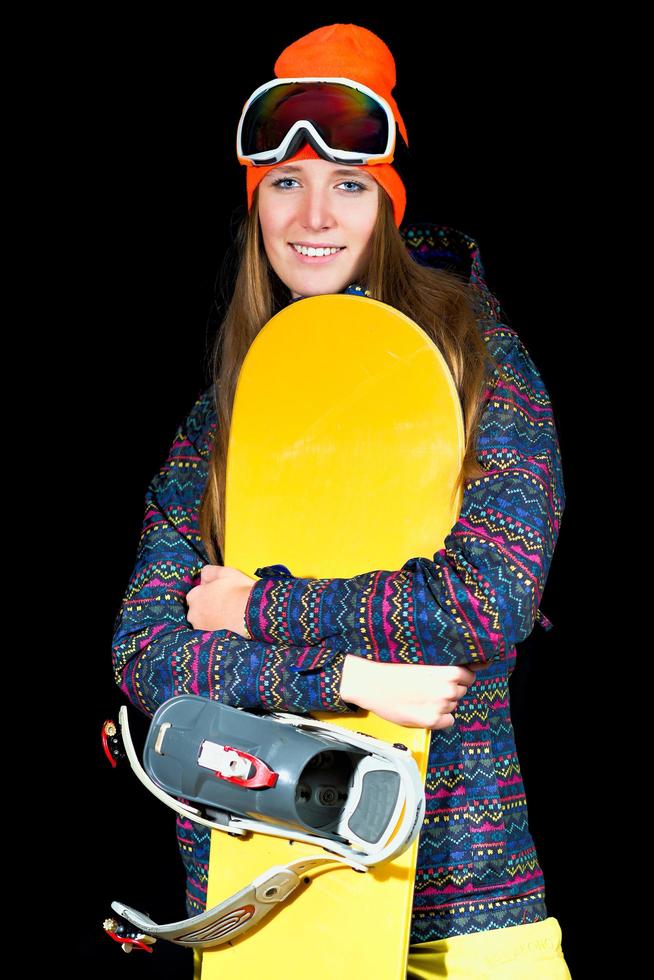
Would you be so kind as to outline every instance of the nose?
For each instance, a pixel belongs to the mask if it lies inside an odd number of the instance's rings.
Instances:
[[[302,197],[301,212],[299,216],[300,222],[307,232],[313,231],[318,232],[334,227],[334,218],[330,203],[330,197],[327,189],[317,187],[309,190]]]

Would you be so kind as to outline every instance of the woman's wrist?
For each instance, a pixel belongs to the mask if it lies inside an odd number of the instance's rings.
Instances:
[[[360,699],[363,693],[362,675],[366,668],[363,666],[369,662],[353,654],[347,654],[344,659],[342,674],[341,678],[340,695],[341,699],[348,703],[357,705],[361,708],[361,703]]]

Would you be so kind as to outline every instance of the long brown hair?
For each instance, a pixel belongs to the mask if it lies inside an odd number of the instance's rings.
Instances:
[[[466,437],[465,453],[457,484],[459,488],[466,479],[483,475],[476,458],[476,436],[484,405],[484,394],[487,369],[497,367],[482,338],[473,304],[477,290],[458,273],[420,265],[410,256],[394,219],[392,201],[379,185],[379,206],[371,244],[371,254],[367,275],[357,281],[374,298],[399,310],[421,326],[440,350],[452,374],[461,403]],[[267,258],[259,224],[258,187],[253,196],[251,211],[242,219],[236,234],[237,272],[232,295],[217,333],[211,356],[211,367],[217,423],[209,464],[209,474],[200,505],[199,522],[204,546],[212,564],[220,564],[218,554],[224,555],[226,460],[234,395],[241,367],[250,345],[263,326],[291,300],[291,292],[275,273]]]

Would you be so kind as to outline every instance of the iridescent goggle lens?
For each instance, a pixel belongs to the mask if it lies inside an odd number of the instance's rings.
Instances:
[[[311,121],[329,149],[373,156],[388,154],[390,138],[388,116],[380,102],[364,92],[337,82],[309,82],[281,83],[264,91],[250,103],[243,119],[241,131],[241,148],[243,156],[278,150],[293,124],[300,120]]]

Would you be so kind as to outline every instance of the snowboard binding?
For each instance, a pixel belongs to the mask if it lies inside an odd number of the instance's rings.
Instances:
[[[125,705],[118,714],[125,753],[138,779],[166,805],[200,825],[231,834],[261,833],[321,846],[326,854],[314,854],[272,867],[218,905],[188,919],[161,925],[127,905],[112,901],[111,908],[131,924],[131,941],[118,938],[128,934],[111,919],[112,930],[104,929],[126,949],[147,947],[159,938],[199,949],[214,947],[245,933],[293,893],[309,870],[327,864],[348,866],[361,873],[404,852],[419,834],[425,810],[424,786],[415,760],[405,746],[387,742],[302,715],[278,712],[260,716],[195,695],[181,695],[167,700],[153,715],[140,764],[131,738]]]

